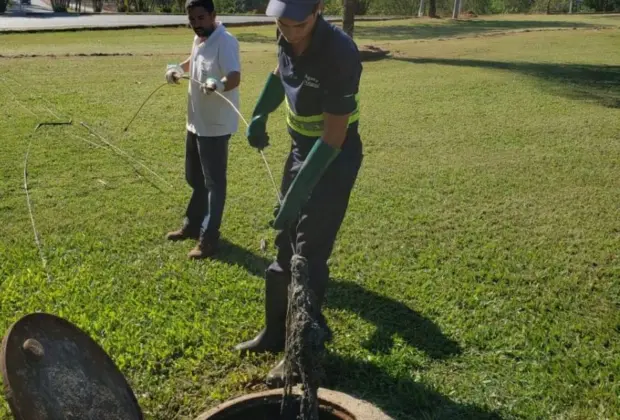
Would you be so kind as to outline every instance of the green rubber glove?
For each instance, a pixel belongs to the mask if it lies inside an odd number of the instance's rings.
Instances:
[[[273,223],[274,229],[281,230],[291,224],[297,217],[301,208],[305,203],[316,185],[325,171],[331,163],[339,154],[340,150],[329,145],[321,139],[318,139],[309,153],[298,173],[288,190],[276,217]]]
[[[281,80],[277,75],[270,73],[255,106],[250,123],[246,131],[246,135],[250,146],[254,147],[261,150],[268,146],[269,142],[269,137],[266,131],[266,125],[269,113],[275,111],[284,100],[284,89]]]

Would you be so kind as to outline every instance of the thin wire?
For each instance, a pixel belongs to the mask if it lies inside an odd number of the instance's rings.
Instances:
[[[268,173],[275,191],[275,193],[279,203],[282,204],[282,198],[274,177],[263,150],[259,150],[261,156],[265,164]],[[217,94],[227,102],[236,112],[245,124],[247,128],[249,125],[241,113],[237,108],[231,101],[218,91],[213,91]]]
[[[263,160],[273,187],[275,192],[276,197],[280,205],[282,205],[282,198],[273,174],[263,151],[259,150],[261,156]],[[123,131],[126,132],[144,106],[157,91],[168,84],[168,82],[164,82],[151,92],[143,102],[139,108],[134,114],[132,118],[126,126]],[[238,109],[231,101],[218,91],[213,91],[227,102],[238,115],[245,125],[249,128],[249,124],[242,114]],[[201,84],[201,82],[189,76],[184,76],[181,78]]]
[[[110,143],[106,140],[100,135],[82,123],[82,125],[86,126],[91,132],[101,139],[110,147],[118,153],[123,155],[127,157],[131,160],[145,168],[148,171],[154,175],[170,188],[172,188],[172,185],[166,181],[158,174],[143,163],[138,160],[119,147],[114,145]],[[23,107],[34,116],[38,118],[38,116],[19,101],[13,91],[8,87],[7,88],[13,96],[14,99]],[[44,108],[58,119],[62,119],[58,115],[48,108],[43,105]],[[18,81],[14,81],[18,86],[23,87]],[[8,81],[2,76],[0,76],[6,83]],[[40,99],[48,103],[47,101],[40,96]],[[155,93],[155,90],[149,97]],[[163,85],[157,88],[160,89]],[[83,138],[80,139],[84,140]]]
[[[143,163],[126,152],[120,148],[114,145],[107,140],[101,135],[93,130],[93,129],[83,122],[80,122],[80,124],[97,137],[116,152],[125,156],[134,162],[140,165],[148,171],[155,176],[170,188],[173,188],[172,184],[169,183],[163,178],[158,174]]]
[[[263,151],[259,150],[270,178],[276,194],[276,196],[281,207],[283,201],[276,183],[273,174]],[[239,110],[231,101],[218,91],[213,91],[217,94],[229,104],[232,108],[239,116],[246,126],[249,127],[249,125]],[[290,229],[287,229],[289,241],[293,254],[297,254],[296,253],[295,241],[293,239],[292,234]],[[195,79],[187,77],[188,79],[198,83],[202,83]]]
[[[259,150],[261,156],[265,164],[265,166],[269,175],[276,194],[277,199],[280,205],[282,205],[282,197],[279,190],[278,189],[276,182],[270,167],[266,159],[264,152],[261,150]]]
[[[264,162],[271,181],[274,188],[277,199],[280,205],[282,205],[282,197],[274,177],[263,150],[259,150],[261,156]],[[218,95],[227,102],[238,115],[245,125],[249,128],[249,125],[247,121],[239,110],[231,101],[218,91],[213,91]],[[200,84],[202,84],[201,82],[193,78],[189,77],[183,77]]]
[[[9,92],[12,96],[14,101],[24,109],[36,118],[39,118],[32,110],[28,108],[18,99],[13,91],[7,86],[7,88]],[[5,83],[7,83],[7,80],[3,78],[0,76]]]
[[[33,140],[33,136],[31,136],[25,156],[23,165],[24,187],[26,193],[27,203],[30,218],[36,244],[38,249],[42,264],[47,276],[48,282],[51,282],[51,278],[47,264],[47,261],[45,257],[36,227],[30,197],[28,183],[28,160]]]
[[[52,279],[47,262],[42,245],[35,221],[28,182],[28,167],[29,157],[33,141],[33,136],[31,136],[24,159],[23,166],[23,176],[24,180],[23,185],[26,195],[27,207],[35,241],[43,267],[49,283]],[[172,188],[166,181],[153,171],[118,147],[110,143],[101,136],[91,130],[96,135],[106,144],[119,153],[123,154],[132,159],[144,167]],[[14,101],[38,120],[39,116],[24,104],[20,100],[9,86],[6,86]],[[103,147],[77,135],[73,134],[73,136],[97,147]],[[60,120],[60,117],[50,109],[44,106],[46,110]],[[9,83],[6,78],[0,76],[5,83]],[[38,124],[35,130],[39,128],[42,124]],[[18,86],[24,87],[16,81],[15,81]],[[83,123],[81,124],[90,129]]]
[[[48,282],[52,281],[47,262],[43,250],[39,235],[36,227],[28,183],[28,166],[29,156],[33,141],[33,136],[31,135],[23,163],[23,185],[26,196],[27,207],[35,241],[38,251]],[[20,101],[12,90],[7,85],[7,88],[11,94],[14,101],[36,118],[40,117]],[[6,83],[7,83],[7,79],[1,78]]]
[[[126,126],[123,131],[126,132],[140,111],[143,107],[154,94],[160,89],[168,84],[168,82],[164,82],[154,90],[151,93],[143,102],[132,118]]]
[[[72,133],[72,135],[73,137],[85,142],[97,148],[103,148],[103,146],[94,142],[83,137]]]
[[[25,87],[16,80],[9,76],[5,74],[4,76],[0,76],[6,83],[8,81],[5,77],[9,78],[11,81],[23,89]],[[54,117],[59,120],[63,119],[59,116],[48,107],[46,105],[42,105],[42,107],[48,111]],[[37,98],[51,106],[51,104],[42,97]],[[6,87],[11,91],[12,92],[11,88]],[[33,96],[32,94],[31,97]]]

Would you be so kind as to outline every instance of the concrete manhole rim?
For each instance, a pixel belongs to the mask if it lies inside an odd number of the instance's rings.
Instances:
[[[339,408],[351,415],[356,420],[394,420],[372,404],[366,401],[338,391],[323,388],[319,388],[318,395],[319,399],[329,404]],[[214,416],[231,407],[237,405],[254,400],[279,397],[283,395],[283,388],[276,389],[248,394],[226,401],[198,416],[195,420],[209,420]],[[295,395],[301,395],[302,392],[300,387],[295,387],[293,391]]]

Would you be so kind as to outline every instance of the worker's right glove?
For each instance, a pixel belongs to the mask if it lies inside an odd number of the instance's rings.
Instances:
[[[246,131],[246,135],[250,146],[261,150],[267,147],[269,143],[269,137],[266,131],[266,126],[268,118],[268,114],[276,110],[284,99],[284,89],[281,80],[277,75],[270,73],[255,106],[250,123]]]
[[[178,84],[179,82],[184,73],[183,69],[178,65],[168,65],[167,70],[165,74],[166,81],[170,84]]]

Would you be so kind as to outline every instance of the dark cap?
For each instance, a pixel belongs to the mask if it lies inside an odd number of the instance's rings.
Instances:
[[[313,11],[316,6],[319,2],[319,0],[270,0],[265,15],[278,18],[286,18],[301,22],[305,20]]]

